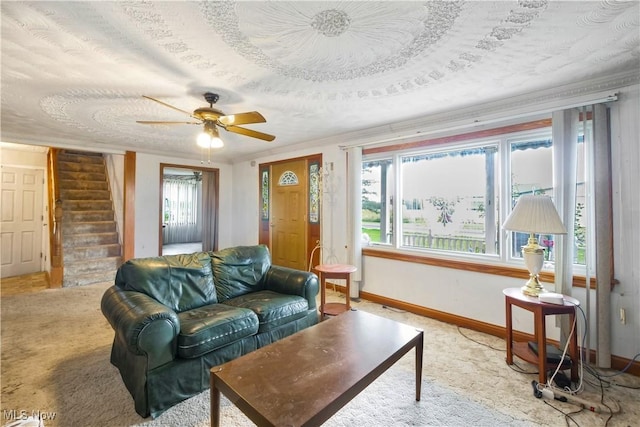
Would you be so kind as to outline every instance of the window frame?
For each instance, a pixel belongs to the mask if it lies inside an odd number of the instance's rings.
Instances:
[[[402,200],[402,158],[412,155],[456,150],[477,147],[485,147],[493,144],[497,144],[497,156],[494,173],[497,177],[496,191],[498,202],[498,244],[500,248],[510,248],[513,233],[502,229],[502,224],[511,211],[511,189],[513,184],[511,174],[511,144],[525,140],[552,139],[551,118],[523,123],[410,143],[363,149],[362,164],[387,159],[392,159],[394,177],[393,196],[394,200]],[[403,203],[394,203],[392,208],[393,212],[393,233],[390,243],[371,242],[368,246],[363,248],[364,255],[401,260],[481,272],[494,272],[501,275],[515,277],[528,277],[522,257],[513,256],[510,250],[500,250],[498,254],[472,253],[411,247],[402,245],[402,217]],[[585,274],[586,270],[584,265],[574,263],[574,286],[582,287],[586,286]],[[546,262],[540,277],[545,281],[554,282],[554,265]],[[593,278],[589,286],[596,287]],[[553,181],[554,188],[560,184]]]

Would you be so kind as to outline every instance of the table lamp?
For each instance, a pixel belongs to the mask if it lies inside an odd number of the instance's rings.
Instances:
[[[535,234],[566,234],[567,232],[550,197],[542,195],[524,195],[519,198],[515,207],[503,225],[506,230],[530,233],[527,245],[522,247],[522,253],[525,264],[531,276],[521,291],[526,295],[537,297],[541,293],[546,291],[539,281],[538,275],[542,268],[544,260],[544,253],[545,247],[539,245]]]

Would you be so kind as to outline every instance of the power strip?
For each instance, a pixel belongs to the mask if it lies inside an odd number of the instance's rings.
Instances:
[[[549,292],[544,292],[539,294],[539,301],[541,302],[559,305],[564,305],[564,296],[561,294]]]
[[[577,405],[592,412],[609,414],[614,414],[620,412],[621,408],[616,402],[613,402],[611,406],[596,402],[592,402],[579,398],[575,394],[554,388],[545,386],[542,386],[534,380],[532,383],[534,397],[539,398],[544,398],[550,400],[557,400]]]

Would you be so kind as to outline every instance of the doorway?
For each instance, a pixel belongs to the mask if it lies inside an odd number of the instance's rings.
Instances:
[[[2,230],[1,235],[1,277],[3,278],[43,271],[43,215],[44,171],[40,169],[33,169],[18,167],[3,166],[1,170],[1,198],[2,202],[1,223]]]
[[[261,211],[259,229],[259,243],[269,246],[272,257],[272,262],[277,265],[306,271],[318,263],[320,251],[312,250],[320,241],[320,213],[321,193],[320,182],[322,158],[320,154],[277,162],[261,164],[259,170]]]
[[[217,250],[218,198],[218,169],[191,167],[167,164],[160,164],[161,184],[159,246],[161,255],[169,255]]]

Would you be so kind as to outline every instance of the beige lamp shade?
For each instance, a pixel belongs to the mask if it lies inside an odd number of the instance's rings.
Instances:
[[[503,228],[507,230],[540,234],[566,234],[567,231],[562,222],[551,198],[543,195],[524,195],[519,198],[515,207],[503,225]]]

